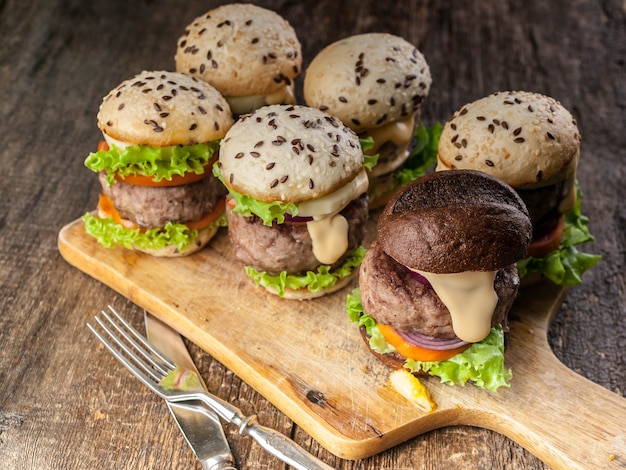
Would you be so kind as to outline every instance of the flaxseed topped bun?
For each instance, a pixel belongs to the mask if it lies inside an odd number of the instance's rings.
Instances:
[[[466,105],[456,112],[446,124],[440,139],[437,170],[456,169],[473,169],[486,172],[506,182],[517,189],[530,189],[549,185],[560,179],[573,178],[579,158],[580,136],[576,122],[570,113],[555,99],[536,93],[520,91],[495,93]]]
[[[187,145],[210,142],[222,137],[233,122],[229,106],[223,96],[212,86],[193,77],[181,73],[162,71],[144,71],[123,82],[109,93],[102,101],[98,115],[98,126],[106,138],[124,143],[162,147],[182,144]]]
[[[228,98],[240,96],[268,95],[292,84],[293,79],[300,73],[302,57],[300,44],[294,30],[285,19],[273,11],[250,4],[228,4],[216,8],[193,20],[179,39],[175,60],[177,70],[197,77],[210,83]]]
[[[417,110],[428,93],[432,81],[429,68],[421,52],[414,46],[402,38],[386,33],[367,33],[342,39],[326,47],[313,60],[307,69],[304,84],[304,97],[308,105],[322,109],[337,117],[343,122],[357,132],[371,128],[375,128],[407,117]]]
[[[355,133],[337,119],[317,109],[296,105],[273,105],[260,108],[236,122],[221,142],[219,163],[223,181],[231,189],[264,202],[285,201],[296,203],[321,197],[334,191],[351,181],[363,170],[363,156],[358,138]]]
[[[412,269],[440,274],[470,271],[492,271],[508,266],[525,257],[531,238],[532,229],[527,210],[521,199],[511,187],[497,179],[482,172],[467,170],[454,170],[429,174],[412,182],[394,196],[386,206],[378,222],[378,240],[384,252],[400,263]]]

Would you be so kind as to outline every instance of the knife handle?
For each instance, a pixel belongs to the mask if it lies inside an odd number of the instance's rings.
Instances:
[[[239,434],[243,436],[250,436],[262,447],[267,451],[282,461],[295,468],[301,470],[330,470],[334,469],[312,455],[293,441],[277,431],[259,424],[255,414],[244,419],[239,426]]]

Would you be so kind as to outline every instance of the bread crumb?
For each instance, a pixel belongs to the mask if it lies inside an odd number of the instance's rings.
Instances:
[[[399,369],[390,373],[389,378],[390,385],[401,395],[420,409],[427,413],[433,412],[437,409],[437,405],[432,399],[430,393],[427,388],[423,385],[419,379],[405,369]]]
[[[93,416],[94,420],[99,420],[106,419],[106,414],[101,411],[102,410],[97,409],[96,411],[95,409]]]

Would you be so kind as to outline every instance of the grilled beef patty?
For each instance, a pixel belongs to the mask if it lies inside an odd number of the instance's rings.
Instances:
[[[258,216],[244,217],[227,209],[229,237],[234,249],[235,256],[245,264],[253,267],[258,271],[265,271],[272,275],[278,275],[281,271],[286,271],[291,274],[302,274],[307,271],[317,269],[321,264],[314,256],[312,250],[312,242],[307,229],[306,223],[294,224],[275,224],[266,227]],[[368,206],[367,197],[364,193],[340,212],[348,221],[349,226],[347,255],[357,248],[364,236],[365,225],[368,217]],[[338,267],[344,261],[344,255],[332,267]]]

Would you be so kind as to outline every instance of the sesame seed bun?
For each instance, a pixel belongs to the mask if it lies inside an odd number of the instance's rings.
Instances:
[[[384,252],[400,263],[412,269],[434,273],[457,273],[469,271],[492,271],[508,266],[524,258],[531,239],[532,228],[527,209],[519,196],[510,186],[491,176],[481,172],[469,170],[452,170],[428,174],[410,183],[393,197],[385,208],[378,221],[378,240]]]
[[[429,68],[423,56],[416,47],[400,37],[384,33],[370,33],[348,37],[329,45],[316,56],[307,69],[304,84],[304,96],[307,104],[325,111],[337,117],[348,126],[357,132],[377,127],[406,118],[418,110],[422,102],[427,95],[432,81]]]
[[[439,143],[437,170],[458,169],[471,169],[483,171],[506,182],[516,189],[530,189],[549,185],[575,174],[580,152],[580,136],[576,122],[570,113],[555,99],[536,93],[520,91],[495,93],[466,105],[456,112],[445,125]]]
[[[281,201],[297,203],[321,197],[332,192],[353,180],[363,170],[363,157],[358,137],[337,119],[317,109],[295,105],[273,105],[260,108],[236,122],[226,135],[220,146],[219,163],[224,183],[237,192],[265,202]]]
[[[161,71],[144,71],[123,82],[109,93],[103,100],[98,113],[98,126],[105,136],[128,144],[157,146],[188,145],[208,142],[221,138],[233,123],[229,105],[221,94],[214,88],[205,82],[181,73]]]
[[[227,4],[214,9],[194,19],[187,27],[184,33],[180,38],[175,56],[176,69],[197,77],[213,85],[227,98],[242,96],[267,95],[292,84],[292,80],[300,73],[302,57],[300,44],[294,30],[285,19],[273,11],[249,4]]]

